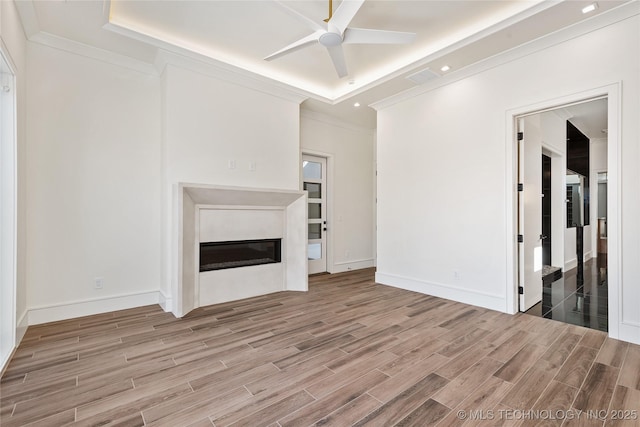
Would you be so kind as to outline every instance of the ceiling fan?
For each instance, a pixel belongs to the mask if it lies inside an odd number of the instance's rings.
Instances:
[[[330,0],[329,15],[326,28],[322,25],[302,14],[280,1],[276,1],[282,8],[314,30],[313,33],[296,41],[264,58],[268,61],[281,57],[317,42],[326,48],[332,61],[337,73],[340,78],[347,76],[348,73],[342,44],[404,44],[412,42],[416,35],[415,33],[357,28],[352,28],[348,26],[362,5],[365,0],[344,0],[333,14]]]

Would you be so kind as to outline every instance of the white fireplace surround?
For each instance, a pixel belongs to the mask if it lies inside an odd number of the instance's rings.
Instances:
[[[219,186],[203,184],[177,183],[174,201],[176,218],[174,233],[174,256],[176,268],[173,290],[173,313],[180,318],[197,307],[282,291],[304,291],[308,290],[307,259],[307,207],[306,192],[298,191]],[[204,272],[199,273],[199,242],[259,239],[282,238],[282,261],[278,263]]]

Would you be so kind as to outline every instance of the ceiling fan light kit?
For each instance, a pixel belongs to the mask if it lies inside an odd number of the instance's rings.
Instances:
[[[400,32],[372,29],[350,28],[349,25],[364,2],[364,0],[344,0],[332,15],[330,5],[330,17],[325,28],[321,25],[283,3],[276,1],[282,8],[312,29],[313,33],[296,41],[264,58],[269,61],[296,51],[314,43],[318,43],[327,49],[337,74],[341,78],[347,76],[348,72],[342,44],[403,44],[410,43],[415,39],[416,33]]]

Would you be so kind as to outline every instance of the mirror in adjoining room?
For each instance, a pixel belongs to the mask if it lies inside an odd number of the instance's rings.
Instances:
[[[569,121],[567,121],[566,169],[566,188],[567,196],[566,201],[567,205],[566,214],[567,214],[566,223],[567,228],[589,225],[589,187],[590,153],[589,138],[585,135],[575,126]]]
[[[567,228],[588,225],[588,214],[585,218],[585,213],[588,207],[588,202],[585,196],[585,189],[587,189],[588,178],[571,170],[567,169],[566,176],[566,198]]]

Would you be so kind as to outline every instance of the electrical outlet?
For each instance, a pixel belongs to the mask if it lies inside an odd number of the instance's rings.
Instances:
[[[104,285],[104,278],[102,277],[96,277],[94,280],[94,289],[103,289]]]
[[[458,270],[454,270],[453,275],[453,276],[455,280],[459,280],[460,278],[460,272]]]
[[[234,160],[229,160],[228,163],[228,168],[232,170],[235,169],[236,169],[236,161]]]

